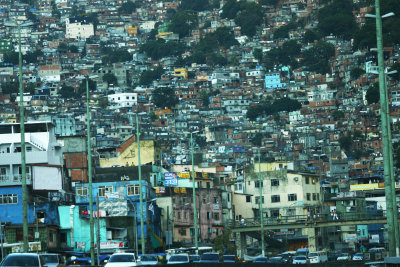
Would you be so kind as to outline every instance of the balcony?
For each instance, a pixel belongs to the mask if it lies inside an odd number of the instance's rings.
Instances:
[[[8,175],[0,175],[0,186],[7,186],[22,185],[22,178],[21,174],[15,174],[10,176]],[[32,175],[29,173],[27,173],[26,176],[26,181],[27,185],[31,185],[32,183]]]
[[[26,152],[26,162],[27,164],[40,163],[48,163],[48,152],[46,151],[37,151],[33,152]],[[21,155],[20,151],[15,153],[1,153],[0,156],[0,162],[4,165],[20,165],[21,163]]]

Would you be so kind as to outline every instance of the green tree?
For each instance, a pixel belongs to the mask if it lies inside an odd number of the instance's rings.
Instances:
[[[4,54],[4,57],[3,62],[8,63],[10,63],[14,65],[18,65],[19,63],[19,53],[12,51],[10,52],[8,52]]]
[[[260,5],[271,5],[276,6],[279,2],[279,0],[261,0],[259,1]]]
[[[79,53],[79,51],[78,47],[74,45],[70,45],[69,48],[69,52],[74,53]]]
[[[171,31],[179,35],[180,38],[187,37],[190,33],[190,31],[196,28],[198,24],[197,15],[192,11],[182,11],[176,13],[168,27],[170,31]]]
[[[27,63],[38,63],[39,61],[39,57],[43,56],[43,52],[40,50],[36,50],[33,52],[27,52],[25,56],[23,58],[26,62]]]
[[[239,11],[241,10],[241,7],[239,2],[235,0],[228,0],[224,6],[223,5],[221,16],[223,18],[234,19]]]
[[[3,95],[4,94],[8,94],[17,93],[19,92],[19,83],[17,82],[9,82],[0,85],[2,90]]]
[[[72,98],[76,96],[76,94],[74,88],[72,86],[62,85],[59,92],[61,97],[64,98]]]
[[[226,254],[235,254],[236,252],[236,248],[232,242],[230,240],[231,233],[231,229],[229,228],[225,228],[223,231],[222,235],[219,235],[214,239],[213,244],[213,249],[216,251],[225,251]]]
[[[289,38],[289,31],[293,30],[297,28],[297,25],[293,22],[291,22],[286,25],[280,27],[275,30],[273,34],[273,38],[276,40],[277,39],[285,39]]]
[[[154,90],[152,95],[153,99],[152,100],[154,105],[160,108],[166,108],[164,107],[171,108],[173,107],[179,102],[175,94],[175,92],[173,88],[169,87],[159,87]]]
[[[262,107],[261,105],[254,105],[249,107],[246,113],[246,117],[251,121],[255,121],[257,118],[259,116],[263,114]]]
[[[305,65],[309,71],[314,71],[323,74],[330,73],[330,68],[328,62],[329,59],[335,55],[335,49],[333,45],[327,42],[320,41],[316,45],[309,49],[304,52],[303,55],[302,65]]]
[[[129,15],[130,14],[136,10],[136,5],[135,3],[131,1],[126,1],[128,2],[123,3],[119,9],[118,7],[118,13],[121,14]]]
[[[339,139],[339,143],[341,148],[345,150],[347,152],[349,152],[351,150],[353,141],[352,142],[352,137],[348,135],[344,135],[346,136],[341,136]]]
[[[118,85],[118,81],[116,76],[112,73],[108,73],[104,74],[102,78],[103,82],[107,82],[108,85],[112,84],[117,85]]]
[[[307,30],[304,35],[303,40],[306,43],[312,43],[316,40],[320,40],[320,35],[315,31],[311,30]]]
[[[161,39],[154,41],[150,41],[142,45],[139,50],[140,52],[144,52],[154,60],[156,60],[169,56],[177,56],[181,54],[185,49],[184,45],[181,43],[174,41],[170,41],[166,42],[165,40]]]
[[[356,68],[351,69],[350,74],[351,79],[356,79],[358,78],[366,72],[362,69],[358,67],[354,67]]]
[[[352,12],[353,8],[353,4],[351,0],[335,0],[328,5],[320,9],[318,13],[318,29],[326,36],[331,34],[342,37],[346,39],[350,39],[354,34],[357,29],[357,25]]]
[[[257,48],[256,47],[253,51],[253,55],[255,59],[256,59],[261,63],[263,59],[263,53],[261,49]]]
[[[158,118],[158,117],[153,111],[150,115],[150,120],[153,122],[157,120]]]
[[[390,74],[389,73],[389,77],[392,79],[399,81],[400,79],[400,63],[397,62],[395,63],[390,67],[389,72],[396,71],[398,72]]]
[[[260,146],[262,145],[262,139],[264,138],[264,134],[259,132],[257,132],[253,138],[251,140],[252,144],[259,147]]]
[[[76,95],[78,97],[82,95],[82,94],[86,94],[86,89],[87,91],[86,84],[86,79],[83,79],[79,87],[78,91]],[[88,82],[89,91],[96,91],[97,87],[97,83],[91,79],[89,77]]]
[[[98,101],[97,103],[99,108],[102,110],[106,110],[107,109],[109,104],[108,98],[106,95],[105,97],[101,97]]]
[[[332,114],[333,117],[335,121],[337,121],[343,119],[344,119],[345,115],[343,111],[335,110]]]
[[[153,81],[161,78],[161,76],[164,72],[163,68],[160,65],[159,67],[153,70],[147,70],[142,73],[139,79],[139,84],[142,85],[150,85]]]
[[[240,2],[241,4],[241,8],[240,12],[236,15],[235,19],[235,23],[239,25],[241,28],[241,33],[247,36],[253,37],[256,33],[257,27],[261,25],[264,22],[265,18],[263,13],[263,9],[259,4],[252,2]]]
[[[379,102],[380,98],[379,85],[378,83],[373,83],[375,84],[370,85],[366,93],[366,99],[369,105],[370,104],[374,104]]]
[[[208,0],[195,0],[197,1],[189,0],[182,0],[179,7],[179,10],[183,11],[188,10],[196,11],[197,12],[207,10],[210,8],[210,5]]]

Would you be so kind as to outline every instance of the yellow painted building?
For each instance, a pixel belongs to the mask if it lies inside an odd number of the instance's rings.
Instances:
[[[172,32],[161,32],[156,35],[156,39],[161,39],[159,38],[163,39],[172,34],[174,33]]]
[[[127,25],[126,28],[127,33],[130,35],[137,35],[138,31],[138,30],[137,26],[133,25]]]
[[[186,79],[188,76],[188,72],[186,68],[177,68],[175,69],[174,70],[174,76],[177,77],[182,77]]]
[[[118,156],[112,157],[108,157],[100,158],[100,167],[102,168],[111,167],[116,165],[123,166],[138,166],[138,145],[134,138],[130,138],[116,149],[115,154]],[[140,154],[141,164],[154,163],[157,155],[155,144],[154,140],[140,140]]]

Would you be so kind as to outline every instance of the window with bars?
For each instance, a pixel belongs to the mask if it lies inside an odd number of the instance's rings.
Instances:
[[[0,204],[17,204],[18,202],[18,198],[17,194],[2,194],[4,195],[0,195]]]
[[[82,196],[87,196],[88,194],[88,188],[86,187],[81,186],[77,186],[76,189],[76,191],[77,195]]]
[[[297,201],[297,194],[288,194],[288,201]]]
[[[277,179],[271,179],[271,186],[279,186],[279,180]]]
[[[99,197],[104,197],[106,192],[108,193],[112,193],[113,191],[113,187],[111,186],[99,186],[98,189],[98,193]]]
[[[140,194],[139,189],[140,188],[138,184],[134,184],[130,185],[127,185],[127,195],[130,196],[134,195],[138,195]]]
[[[280,202],[280,195],[272,195],[271,197],[271,201],[272,203],[276,203]]]

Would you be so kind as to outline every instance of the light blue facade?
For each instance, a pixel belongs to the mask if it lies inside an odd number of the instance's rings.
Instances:
[[[265,76],[265,88],[268,89],[282,89],[286,88],[286,83],[282,83],[280,79],[280,73],[267,73]]]
[[[128,187],[138,185],[140,181],[134,180],[127,181],[92,183],[92,188],[93,210],[97,211],[96,203],[98,191],[100,192],[99,203],[101,213],[100,238],[100,242],[121,242],[124,248],[131,247],[133,243],[132,236],[129,234],[122,238],[114,240],[109,238],[115,234],[107,235],[107,231],[111,233],[114,228],[120,228],[126,229],[126,234],[133,230],[133,219],[136,218],[136,223],[138,227],[137,233],[139,240],[141,237],[140,224],[140,217],[141,215],[139,194],[136,194],[138,190],[128,196]],[[89,196],[83,195],[82,191],[89,192],[89,183],[81,183],[75,185],[75,200],[76,206],[73,213],[74,219],[73,231],[74,241],[74,250],[79,251],[88,251],[90,248],[90,239],[89,212]],[[160,211],[155,202],[156,195],[154,190],[145,179],[142,183],[144,232],[146,236],[151,240],[152,244],[161,234],[161,228]],[[77,244],[79,245],[86,244],[85,249],[77,248]],[[108,206],[114,209],[110,214],[106,208]],[[61,220],[67,228],[69,226],[68,222]],[[107,188],[107,194],[104,193],[104,188]],[[119,224],[116,227],[112,224]],[[119,213],[115,214],[116,209]],[[118,223],[123,221],[127,223]]]

